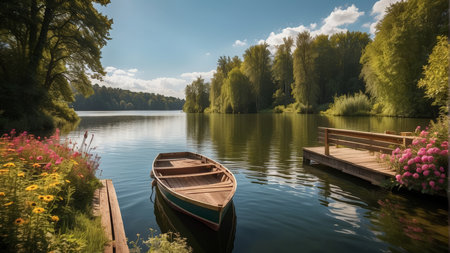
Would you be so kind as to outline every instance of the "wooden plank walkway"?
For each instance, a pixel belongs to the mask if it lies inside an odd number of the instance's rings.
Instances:
[[[368,181],[376,185],[380,185],[384,180],[395,177],[395,173],[387,168],[386,164],[379,163],[373,153],[365,150],[356,150],[356,149],[332,146],[329,147],[329,155],[325,155],[325,146],[313,147],[303,148],[303,162],[308,164],[311,159],[316,162],[336,169]]]
[[[112,252],[121,253],[129,253],[129,250],[126,237],[121,214],[114,186],[111,179],[104,179],[100,180],[103,185],[103,187],[95,191],[93,203],[94,215],[98,216],[99,214],[101,217],[101,222],[110,243],[105,246],[104,251],[106,253],[114,253]]]

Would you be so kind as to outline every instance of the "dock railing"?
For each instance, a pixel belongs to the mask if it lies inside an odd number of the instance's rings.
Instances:
[[[338,145],[356,149],[362,149],[377,152],[390,154],[396,148],[400,146],[406,146],[412,143],[414,137],[408,136],[405,132],[401,135],[375,133],[351,130],[339,129],[333,128],[319,127],[319,142],[324,143],[325,149],[325,154],[329,156],[329,145]]]

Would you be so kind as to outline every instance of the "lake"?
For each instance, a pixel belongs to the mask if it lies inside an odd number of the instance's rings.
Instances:
[[[79,140],[86,130],[94,135],[93,144],[101,158],[99,177],[112,179],[116,190],[127,235],[130,241],[135,240],[137,232],[146,239],[149,228],[164,232],[175,230],[188,239],[195,252],[448,252],[448,208],[446,199],[401,192],[392,193],[364,181],[323,166],[302,164],[302,147],[319,146],[317,139],[317,127],[322,126],[375,132],[394,131],[413,131],[417,125],[426,126],[430,119],[391,118],[387,117],[334,117],[318,115],[286,114],[188,114],[178,111],[122,111],[118,112],[77,112],[81,118],[79,126],[67,136]],[[223,164],[234,173],[238,184],[232,207],[219,232],[214,232],[202,224],[171,209],[151,187],[150,172],[153,160],[159,152],[190,151],[203,154]]]

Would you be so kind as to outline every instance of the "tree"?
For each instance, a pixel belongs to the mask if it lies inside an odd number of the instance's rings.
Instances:
[[[251,105],[251,87],[249,79],[244,75],[238,67],[234,67],[229,73],[224,85],[224,94],[231,107],[232,113],[244,113],[248,112]]]
[[[292,47],[294,42],[292,38],[283,38],[283,44],[277,46],[277,50],[274,57],[274,61],[272,69],[273,78],[277,85],[278,89],[274,95],[276,105],[283,103],[285,106],[290,103],[292,103],[291,86],[293,82],[293,60],[291,52]]]
[[[13,120],[29,120],[28,124],[32,123],[30,119],[50,115],[59,120],[72,122],[78,119],[74,111],[67,106],[67,102],[73,102],[73,94],[74,90],[86,96],[92,94],[91,83],[87,73],[90,73],[92,78],[100,78],[104,73],[100,60],[102,47],[106,45],[112,21],[97,11],[93,3],[106,5],[110,2],[106,0],[91,1],[87,0],[61,1],[53,0],[37,0],[23,1],[5,0],[0,2],[0,89],[0,110],[3,117]]]
[[[297,103],[305,105],[307,110],[309,110],[310,106],[314,106],[316,104],[318,87],[317,88],[316,77],[314,71],[314,63],[315,55],[312,46],[313,42],[309,32],[306,31],[298,34],[296,42],[296,48],[293,55],[293,71],[294,81],[293,85],[292,90],[293,95]]]
[[[327,35],[317,35],[313,42],[313,46],[316,56],[314,63],[314,68],[316,75],[317,79],[316,79],[318,87],[318,104],[324,104],[332,102],[334,95],[338,93],[338,87],[340,86],[337,81],[336,78],[339,72],[338,67],[338,61],[336,49],[332,45]],[[359,74],[357,72],[357,77]]]
[[[274,85],[272,81],[271,68],[270,52],[268,49],[268,45],[266,43],[258,45],[252,46],[245,51],[244,56],[244,60],[242,66],[243,73],[248,77],[251,83],[253,94],[255,98],[256,108],[258,111],[262,109],[268,108],[272,103],[272,95],[274,91]]]
[[[200,76],[189,85],[187,85],[185,89],[186,101],[183,107],[183,111],[188,112],[202,112],[210,105],[209,100],[209,95],[210,85],[203,80]]]
[[[348,94],[353,94],[361,91],[365,91],[365,82],[359,77],[361,72],[362,67],[360,60],[362,52],[370,41],[369,34],[360,32],[351,32],[347,31],[346,33],[341,32],[333,35],[330,38],[331,45],[334,49],[335,60],[337,65],[336,77],[335,78],[338,85],[337,90],[337,95]]]
[[[424,66],[433,47],[436,43],[436,37],[448,33],[448,10],[449,4],[447,0],[410,0],[396,3],[389,7],[387,13],[377,26],[377,31],[375,39],[365,49],[361,59],[363,66],[361,74],[366,82],[366,90],[375,98],[377,103],[383,107],[383,114],[403,116],[429,116],[432,111],[431,102],[424,98],[424,90],[417,87],[417,82],[421,77],[423,64]]]
[[[448,80],[449,58],[449,45],[447,36],[438,36],[436,45],[434,47],[428,59],[428,64],[423,67],[423,78],[419,80],[418,85],[419,88],[425,88],[425,96],[433,100],[432,105],[439,106],[441,114],[448,114],[448,93],[449,85]]]
[[[232,69],[236,67],[240,67],[242,62],[237,55],[231,59],[225,56],[221,56],[218,60],[216,72],[211,80],[210,97],[210,110],[213,112],[223,112],[223,106],[224,102],[222,94],[221,96],[222,87],[229,73]]]

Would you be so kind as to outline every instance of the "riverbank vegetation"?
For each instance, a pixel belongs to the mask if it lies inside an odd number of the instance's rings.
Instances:
[[[199,100],[194,100],[192,85],[186,88],[186,112],[206,112],[235,113],[258,112],[274,108],[274,112],[289,111],[304,113],[324,111],[336,115],[353,115],[370,114],[388,116],[415,117],[437,117],[438,113],[448,110],[448,43],[446,35],[448,30],[448,1],[442,0],[409,0],[396,3],[389,7],[385,16],[377,26],[377,31],[372,41],[368,33],[354,32],[339,33],[332,35],[318,35],[314,37],[306,31],[298,34],[296,38],[284,38],[283,43],[272,49],[267,43],[252,46],[246,50],[242,58],[222,56],[218,60],[216,71],[209,84],[202,83],[209,88],[209,101],[202,100],[202,106],[197,105]],[[208,94],[205,89],[203,98]]]
[[[71,105],[74,110],[82,110],[80,111],[89,110],[181,110],[185,101],[181,99],[173,97],[167,97],[159,94],[139,92],[133,92],[126,90],[102,86],[96,84],[92,86],[93,90],[93,94],[87,98],[80,94],[75,95],[75,100]]]
[[[416,129],[415,134],[416,137],[410,146],[406,147],[398,148],[392,152],[390,156],[381,155],[381,159],[386,161],[392,170],[396,172],[395,180],[389,183],[391,187],[405,187],[410,190],[420,191],[424,193],[434,194],[448,190],[448,182],[447,178],[448,172],[448,117],[441,117],[436,122],[432,122],[430,126],[422,130],[419,125]]]
[[[109,38],[112,20],[98,11],[94,3],[106,6],[109,1],[0,1],[0,15],[3,19],[0,23],[0,120],[0,130],[7,131],[14,127],[18,130],[43,130],[52,129],[58,124],[78,122],[78,116],[67,104],[74,101],[74,94],[78,93],[87,96],[92,95],[91,78],[98,79],[105,74],[100,60],[102,47],[106,45]]]
[[[100,252],[107,241],[99,219],[93,218],[91,213],[92,199],[95,189],[101,185],[95,175],[98,165],[99,157],[95,157],[90,154],[90,146],[87,142],[87,133],[80,147],[70,141],[60,143],[59,132],[49,138],[41,138],[25,133],[18,135],[14,131],[9,135],[3,135],[0,140],[0,248],[7,252]]]

